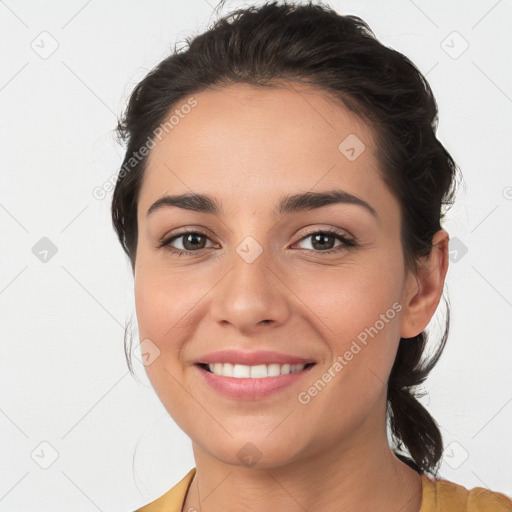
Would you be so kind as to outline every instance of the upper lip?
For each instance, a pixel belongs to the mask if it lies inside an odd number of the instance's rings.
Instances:
[[[239,364],[251,366],[265,364],[306,364],[316,362],[310,358],[299,357],[299,356],[266,350],[261,350],[249,352],[236,349],[224,349],[208,353],[199,358],[195,362],[196,364],[219,363],[224,363]]]

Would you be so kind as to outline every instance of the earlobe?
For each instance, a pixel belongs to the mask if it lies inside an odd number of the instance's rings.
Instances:
[[[407,279],[404,302],[404,312],[402,318],[401,338],[410,338],[420,334],[427,326],[435,312],[442,296],[446,274],[448,269],[448,252],[449,234],[442,228],[433,236],[431,253],[418,262],[419,269],[416,274],[409,274]]]

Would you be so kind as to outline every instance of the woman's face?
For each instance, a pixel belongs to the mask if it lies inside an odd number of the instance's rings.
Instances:
[[[416,290],[416,278],[405,271],[400,234],[400,205],[383,182],[371,131],[362,121],[318,91],[304,85],[293,84],[293,88],[265,89],[242,84],[195,94],[196,103],[151,150],[138,202],[138,242],[135,269],[136,311],[143,351],[148,353],[146,371],[164,406],[199,449],[226,463],[270,467],[311,455],[339,443],[367,442],[376,431],[384,432],[387,382],[401,336],[412,337],[423,329],[407,327],[407,303]],[[196,199],[186,208],[169,202],[147,214],[151,206],[166,195],[199,194],[210,197],[212,204]],[[288,196],[330,194],[335,189],[353,201],[284,201]],[[217,363],[212,374],[198,363]],[[159,247],[159,241],[176,236],[166,247]],[[177,236],[187,229],[197,235]],[[293,374],[275,376],[292,369]]]

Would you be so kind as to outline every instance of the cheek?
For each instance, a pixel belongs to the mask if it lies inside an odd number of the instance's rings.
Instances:
[[[402,276],[402,263],[399,257],[390,258],[382,257],[382,252],[379,259],[380,264],[356,265],[339,268],[330,272],[319,272],[304,279],[297,280],[294,289],[299,297],[305,297],[307,306],[321,322],[315,322],[321,330],[321,335],[330,353],[332,360],[325,363],[325,370],[331,374],[325,377],[332,392],[323,393],[317,402],[328,406],[340,400],[347,404],[357,402],[362,406],[365,402],[369,404],[374,401],[385,385],[395,358],[400,339],[401,315],[403,308],[401,301],[403,281]]]
[[[319,434],[315,438],[317,443],[324,443],[326,439],[334,440],[357,429],[363,420],[374,411],[377,403],[384,407],[387,382],[395,357],[400,337],[400,322],[401,310],[399,281],[395,273],[369,272],[354,270],[346,273],[341,279],[317,280],[309,297],[317,296],[316,301],[309,304],[315,312],[322,312],[324,343],[328,344],[332,360],[325,362],[322,368],[311,381],[305,382],[298,399],[303,429],[312,432],[319,432],[319,422],[323,425]],[[378,422],[382,409],[379,413],[371,416]]]
[[[191,323],[194,307],[200,299],[195,292],[187,292],[186,284],[191,289],[190,281],[175,272],[166,272],[162,268],[145,264],[141,259],[138,264],[134,285],[136,313],[142,352],[146,342],[153,352],[150,364],[144,363],[144,369],[157,395],[166,409],[184,431],[189,431],[193,422],[187,422],[188,416],[182,413],[191,408],[190,396],[187,392],[183,380],[183,371],[181,358],[184,346],[193,330]]]
[[[386,336],[390,331],[399,332],[398,321],[403,284],[401,261],[393,263],[393,258],[387,258],[381,254],[378,261],[371,264],[349,263],[330,270],[323,268],[294,278],[292,286],[294,292],[321,323],[323,337],[328,341],[333,353],[343,353],[350,345],[351,341],[359,336],[363,340],[369,328],[374,333],[373,325]]]
[[[162,352],[177,354],[181,345],[186,341],[186,337],[191,331],[192,320],[202,306],[201,301],[208,289],[208,284],[196,276],[192,277],[187,269],[166,269],[156,265],[146,264],[141,261],[136,274],[134,286],[136,311],[139,330],[141,340],[147,338],[155,340]]]
[[[145,269],[138,272],[135,282],[135,305],[140,337],[141,340],[148,338],[155,341],[163,339],[161,335],[163,331],[170,328],[176,315],[176,310],[169,307],[169,294],[163,291],[166,289],[162,280],[157,277],[155,272]],[[158,347],[161,349],[165,348],[160,346]]]

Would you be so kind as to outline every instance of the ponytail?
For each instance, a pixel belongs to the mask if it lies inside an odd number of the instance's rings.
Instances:
[[[395,361],[389,377],[387,398],[388,402],[388,411],[392,436],[397,448],[401,451],[406,448],[412,458],[412,461],[399,453],[394,452],[401,460],[421,473],[426,471],[435,474],[439,467],[443,452],[443,443],[442,436],[437,423],[417,398],[423,396],[414,392],[414,388],[424,382],[432,369],[436,364],[444,348],[448,336],[450,312],[449,305],[447,305],[446,326],[439,346],[432,357],[426,361],[420,362],[429,336],[425,331],[412,338],[401,338]]]

